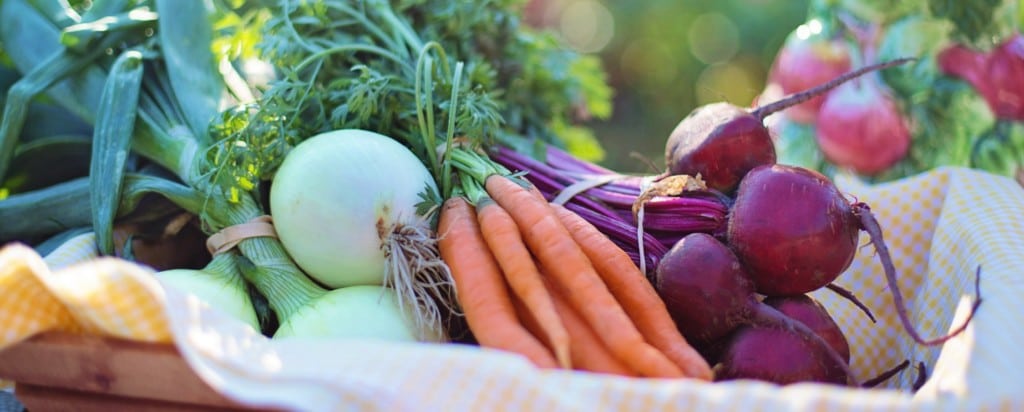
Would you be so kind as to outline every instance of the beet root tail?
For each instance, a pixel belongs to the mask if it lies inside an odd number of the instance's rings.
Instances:
[[[917,392],[927,381],[928,376],[924,362],[919,362],[917,366],[917,370],[918,374],[916,379],[912,387],[912,392]]]
[[[877,321],[871,310],[850,291],[834,283],[826,285],[827,288],[840,296],[848,300],[864,312],[873,323],[877,323]]]
[[[875,387],[896,375],[898,373],[906,369],[910,364],[910,360],[905,360],[893,368],[883,372],[876,377],[864,382],[860,387],[867,388],[873,388]]]
[[[854,214],[859,218],[862,229],[867,232],[883,266],[884,271],[889,288],[892,294],[897,313],[905,330],[917,343],[926,346],[933,346],[941,344],[963,332],[972,320],[982,301],[980,285],[981,266],[977,268],[975,276],[975,301],[967,318],[962,324],[946,335],[931,339],[923,339],[912,323],[902,293],[898,286],[895,270],[889,251],[884,241],[881,228],[871,211],[869,206],[863,203],[856,203],[852,206]]]

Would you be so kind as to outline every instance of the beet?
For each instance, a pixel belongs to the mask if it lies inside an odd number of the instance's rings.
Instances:
[[[664,256],[656,269],[655,288],[666,304],[681,333],[690,341],[708,343],[723,337],[740,325],[748,316],[750,305],[759,304],[754,297],[754,286],[733,253],[718,240],[707,234],[695,233],[686,236],[675,244]]]
[[[905,63],[912,59],[897,59],[892,61],[863,67],[835,78],[825,84],[790,95],[780,100],[749,110],[725,102],[713,103],[696,108],[677,125],[666,142],[666,164],[669,174],[701,175],[708,187],[724,193],[732,192],[746,173],[757,166],[776,163],[776,155],[770,134],[764,123],[764,118],[771,114],[814,98],[852,79],[869,72]]]
[[[825,364],[842,366],[844,376],[854,380],[846,362],[829,344],[805,325],[789,318],[779,311],[759,301],[747,274],[737,258],[727,246],[712,236],[704,233],[693,233],[678,242],[666,253],[656,269],[654,285],[681,333],[694,344],[708,348],[710,353],[716,353],[714,343],[742,326],[755,326],[785,331],[796,335],[798,340],[807,341],[807,345],[814,347],[812,353],[830,358]]]
[[[828,31],[811,31],[802,26],[789,35],[776,57],[769,74],[769,82],[778,84],[783,94],[792,94],[825,83],[851,69],[851,49],[841,37],[832,37]],[[787,116],[794,121],[800,123],[813,123],[824,100],[824,96],[818,96],[787,110]],[[802,28],[805,33],[799,33]]]
[[[859,174],[870,176],[881,173],[905,158],[910,149],[911,135],[908,123],[891,94],[883,85],[877,73],[841,85],[825,97],[816,125],[816,141],[825,158],[837,166],[850,169]]]
[[[814,382],[840,384],[847,384],[843,367],[821,347],[803,335],[792,331],[768,327],[747,327],[738,329],[724,350],[718,363],[713,369],[716,381],[740,379],[753,379],[771,382],[783,385],[801,382]]]
[[[923,339],[912,325],[896,277],[895,269],[881,230],[868,205],[861,202],[849,203],[830,180],[817,172],[795,166],[770,165],[754,168],[742,180],[730,213],[727,231],[728,242],[752,279],[757,292],[769,296],[783,296],[803,294],[828,285],[850,265],[856,252],[859,230],[866,230],[882,265],[895,308],[904,328],[917,343],[928,346],[940,344],[964,331],[981,304],[980,283],[981,267],[977,269],[975,281],[976,299],[966,321],[948,334],[929,340]]]
[[[971,49],[963,45],[955,45],[938,54],[938,62],[943,73],[966,80],[984,97],[998,119],[1024,120],[1024,84],[1021,80],[1024,76],[1024,35],[1018,33],[987,53]]]
[[[711,365],[717,364],[728,344],[730,335],[726,335],[725,337],[710,342],[694,341],[689,341],[708,364]]]
[[[682,120],[672,132],[668,141],[666,150],[669,173],[675,175],[682,174],[693,175],[700,174],[709,188],[716,189],[723,192],[730,192],[749,170],[759,165],[776,163],[776,156],[772,140],[761,118],[756,117],[746,110],[729,103],[720,102],[699,107]]]
[[[832,282],[849,266],[855,256],[859,234],[859,226],[850,204],[828,178],[815,171],[794,166],[771,165],[754,168],[743,180],[737,192],[736,201],[730,213],[727,232],[728,243],[749,271],[758,293],[773,296],[797,295],[816,290]]]
[[[801,322],[823,339],[849,364],[850,358],[850,351],[848,342],[845,336],[828,312],[818,301],[807,295],[795,295],[783,297],[768,297],[762,302],[776,309],[795,321]]]

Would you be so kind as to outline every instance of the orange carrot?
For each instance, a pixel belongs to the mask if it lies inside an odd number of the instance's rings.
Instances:
[[[504,276],[514,295],[520,299],[540,326],[540,334],[546,337],[560,366],[567,369],[572,367],[570,352],[570,337],[555,309],[554,304],[529,251],[523,241],[518,227],[507,212],[487,197],[477,201],[477,217],[481,232],[486,243],[503,272]]]
[[[567,295],[567,300],[593,329],[614,355],[642,376],[657,377],[684,377],[683,371],[662,353],[646,342],[631,320],[597,274],[586,255],[561,223],[548,203],[536,197],[533,193],[504,176],[492,175],[486,179],[485,185],[489,195],[512,216],[530,250],[540,263],[543,272],[549,274]]]
[[[569,330],[574,343],[572,350],[573,361],[581,370],[635,377],[636,373],[614,356],[596,333],[570,304],[567,300],[565,292],[560,290],[550,279],[545,279],[547,287],[551,290],[556,309]]]
[[[535,365],[542,368],[557,368],[558,364],[549,350],[521,324],[517,317],[503,276],[480,231],[473,207],[464,198],[456,197],[446,201],[443,206],[438,226],[439,246],[442,258],[450,267],[456,286],[456,292],[467,322],[475,337],[481,346],[514,352],[525,356]]]
[[[557,308],[570,335],[573,343],[570,348],[573,370],[617,375],[622,376],[634,377],[638,375],[613,356],[596,334],[565,300],[564,297],[555,297]],[[528,308],[524,303],[513,296],[513,303],[522,321],[528,330],[538,334],[542,331],[538,322],[532,316]]]
[[[633,321],[646,340],[664,353],[689,376],[709,381],[713,377],[709,365],[681,334],[669,314],[665,305],[653,287],[629,256],[589,222],[560,205],[552,204],[553,209],[563,224],[590,259],[596,270],[613,295]]]

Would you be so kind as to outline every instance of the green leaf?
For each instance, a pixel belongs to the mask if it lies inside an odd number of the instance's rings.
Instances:
[[[61,43],[72,50],[83,52],[96,47],[96,42],[103,36],[110,32],[121,30],[133,30],[139,33],[140,38],[147,31],[151,31],[156,25],[157,15],[149,10],[144,8],[134,10],[114,15],[103,15],[94,20],[72,25],[62,30],[60,39]]]
[[[83,21],[86,22],[98,20],[125,12],[135,4],[138,0],[91,0],[88,7],[81,16]]]
[[[885,61],[905,57],[915,57],[919,59],[905,64],[883,70],[881,75],[888,86],[905,97],[926,91],[941,74],[934,56],[950,44],[949,33],[952,27],[948,21],[916,15],[901,20],[888,27],[885,31],[878,52],[878,61]]]
[[[136,51],[130,50],[121,54],[112,66],[101,97],[98,117],[94,132],[89,176],[90,180],[90,202],[92,206],[92,225],[97,237],[97,245],[101,254],[110,255],[114,254],[113,226],[121,196],[129,151],[137,114],[143,74],[142,54]]]
[[[241,14],[234,12],[241,6],[237,4],[231,4],[229,9],[219,9],[213,24],[214,36],[212,47],[219,60],[223,58],[233,61],[253,59],[259,56],[258,45],[262,38],[261,32],[271,16],[269,10],[256,8],[246,11]],[[243,3],[245,0],[233,0],[233,3]]]
[[[430,220],[431,227],[436,227],[437,219],[439,216],[439,211],[443,201],[438,191],[429,186],[425,186],[423,190],[419,194],[419,201],[416,205],[416,212],[418,216],[425,217]]]
[[[0,182],[4,178],[7,172],[28,113],[29,102],[37,95],[46,90],[51,86],[89,64],[102,53],[102,49],[93,51],[85,55],[74,54],[66,50],[58,50],[45,60],[43,64],[34,68],[12,85],[7,95],[0,122]]]
[[[777,129],[777,134],[774,143],[778,157],[777,163],[787,165],[797,166],[820,171],[825,161],[816,140],[816,127],[812,124],[802,124],[786,119],[780,119]]]
[[[874,176],[873,181],[879,182],[902,178],[943,166],[978,167],[972,164],[972,155],[979,142],[995,123],[995,117],[985,100],[966,82],[946,77],[938,77],[925,88],[904,100],[908,118],[912,119],[912,140],[909,152],[905,158],[884,173]]]
[[[552,126],[552,130],[564,145],[567,151],[584,160],[595,162],[602,160],[605,156],[605,152],[594,134],[587,128],[565,124],[556,121]]]
[[[289,126],[279,117],[274,117],[254,105],[243,105],[222,112],[210,128],[215,142],[207,152],[201,167],[202,174],[208,178],[215,192],[236,195],[241,192],[252,192],[258,189],[260,182],[268,181],[286,154],[299,140],[299,131]]]
[[[923,13],[927,6],[924,0],[837,0],[838,5],[844,10],[863,20],[879,24],[888,24],[905,16]]]
[[[11,67],[13,67],[13,62],[10,57],[3,49],[3,45],[4,44],[0,43],[0,70]]]
[[[169,75],[172,87],[179,106],[185,112],[185,120],[195,136],[203,143],[208,141],[208,127],[220,109],[220,102],[224,88],[211,47],[213,39],[212,25],[209,20],[211,13],[204,0],[156,0],[156,9],[159,15],[159,36],[161,51],[169,69]]]
[[[356,127],[376,131],[406,143],[427,162],[426,151],[422,149],[423,133],[447,136],[449,115],[454,112],[454,134],[481,143],[540,140],[561,145],[567,142],[592,159],[604,156],[596,138],[583,126],[563,127],[583,118],[607,118],[612,114],[611,92],[597,56],[583,56],[563,46],[552,33],[538,32],[522,25],[520,0],[487,0],[475,1],[419,0],[350,2],[341,0],[326,0],[318,2],[292,2],[289,10],[275,9],[264,27],[259,47],[264,57],[285,72],[264,95],[262,104],[268,113],[285,118],[304,129],[304,135],[341,127]],[[430,53],[435,59],[430,76],[430,102],[412,92],[417,78],[411,64],[399,64],[377,53],[361,52],[327,53],[323,51],[355,45],[376,47],[414,63],[420,50],[414,45],[436,40],[445,54]],[[417,97],[438,122],[421,132],[417,114]],[[464,75],[459,81],[459,91],[453,95],[451,73],[441,67],[455,67],[458,62],[464,63]],[[298,63],[313,60],[297,71]]]
[[[2,108],[2,103],[6,100],[8,89],[22,76],[13,68],[4,66],[3,62],[0,62],[0,108]],[[0,59],[7,57],[9,60],[9,56],[2,55],[3,51],[0,48]]]
[[[607,119],[611,116],[613,107],[612,102],[613,90],[607,82],[605,73],[597,56],[584,56],[571,63],[569,73],[579,84],[580,91],[588,113],[598,119]]]
[[[17,148],[8,177],[3,184],[14,193],[35,190],[75,178],[88,176],[91,152],[91,135],[54,135],[35,139],[29,142],[21,143]]]
[[[1019,0],[974,0],[970,1],[956,0],[928,0],[929,11],[936,17],[950,21],[954,25],[953,38],[957,41],[979,50],[990,50],[1018,31],[1017,11],[1019,7]]]
[[[941,78],[933,84],[929,91],[914,98],[911,102],[911,115],[916,121],[911,156],[920,169],[928,169],[944,165],[967,166],[971,149],[977,140],[995,124],[995,117],[985,100],[969,84],[955,79]]]
[[[971,166],[979,169],[1009,177],[1015,177],[1024,170],[1024,123],[1008,121],[1000,121],[980,138],[973,148],[971,155]]]

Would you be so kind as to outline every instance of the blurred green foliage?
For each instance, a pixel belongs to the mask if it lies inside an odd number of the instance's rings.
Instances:
[[[599,52],[609,76],[609,81],[615,90],[614,115],[608,121],[593,121],[588,125],[594,129],[608,153],[601,164],[626,172],[648,172],[664,166],[664,144],[670,132],[682,118],[698,105],[722,100],[747,107],[763,87],[769,67],[787,35],[806,19],[808,0],[772,1],[768,0],[666,0],[624,1],[600,0],[614,18],[614,33],[606,47]],[[640,159],[647,159],[653,166]]]

